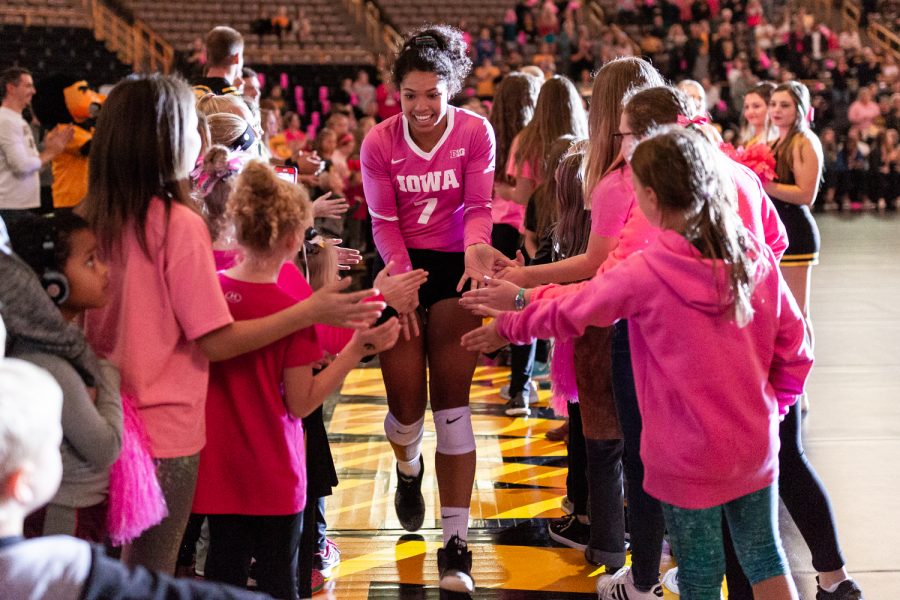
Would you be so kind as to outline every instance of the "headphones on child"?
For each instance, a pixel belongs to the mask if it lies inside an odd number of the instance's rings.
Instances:
[[[70,287],[67,277],[61,272],[56,269],[56,245],[57,233],[54,221],[55,216],[52,212],[42,216],[48,226],[45,231],[41,242],[42,260],[42,266],[39,278],[42,286],[55,304],[60,305],[68,299],[70,292]]]

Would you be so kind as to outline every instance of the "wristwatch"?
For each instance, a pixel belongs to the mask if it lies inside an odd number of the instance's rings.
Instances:
[[[526,288],[520,288],[514,300],[515,311],[521,311],[525,308],[527,303],[526,296]]]

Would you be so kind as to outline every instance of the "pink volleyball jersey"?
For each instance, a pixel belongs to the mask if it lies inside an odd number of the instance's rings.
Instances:
[[[447,129],[431,152],[422,151],[411,138],[406,117],[400,114],[383,121],[368,134],[361,147],[361,162],[365,195],[372,221],[374,239],[379,252],[386,263],[394,259],[398,272],[411,269],[407,248],[458,252],[475,243],[490,244],[492,223],[491,212],[491,197],[495,164],[495,138],[492,128],[487,120],[469,111],[450,106],[447,115]]]

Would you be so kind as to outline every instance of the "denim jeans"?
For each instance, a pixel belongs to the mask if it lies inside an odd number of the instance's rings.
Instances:
[[[535,359],[536,341],[526,345],[510,344],[510,397],[514,397],[521,392],[525,399],[529,399],[531,389],[530,384]],[[492,230],[492,246],[509,258],[514,259],[517,251],[520,247],[520,235],[517,229],[510,225],[495,223]]]
[[[612,370],[613,390],[624,441],[624,472],[627,483],[628,517],[632,559],[632,574],[636,585],[646,590],[659,581],[659,569],[665,525],[660,502],[647,494],[643,487],[644,468],[640,455],[640,444],[642,421],[638,407],[631,360],[627,321],[622,320],[615,324],[612,345]]]

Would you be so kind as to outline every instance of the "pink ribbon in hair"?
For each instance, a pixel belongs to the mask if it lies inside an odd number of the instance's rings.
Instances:
[[[807,112],[806,117],[806,121],[811,124],[813,122],[815,114],[815,110],[814,107],[810,106]]]
[[[192,171],[191,176],[195,183],[195,188],[201,197],[205,198],[210,192],[215,184],[221,180],[238,174],[242,169],[248,157],[242,153],[229,153],[224,169],[211,173],[206,171],[201,160],[197,167]]]
[[[678,125],[684,127],[688,127],[692,125],[703,125],[708,123],[709,119],[704,116],[698,116],[693,118],[689,118],[684,115],[679,114],[676,121]]]

